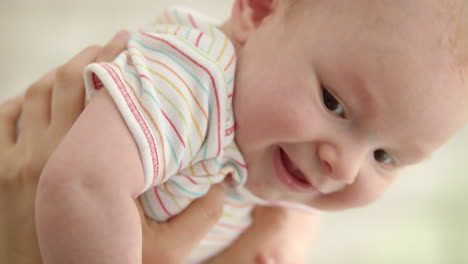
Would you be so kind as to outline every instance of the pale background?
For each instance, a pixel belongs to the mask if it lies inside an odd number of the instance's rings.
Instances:
[[[311,251],[311,263],[333,264],[352,263],[391,263],[412,264],[416,263],[433,264],[445,263],[456,264],[468,263],[468,214],[467,210],[468,166],[466,159],[465,150],[468,145],[468,129],[465,129],[456,139],[452,141],[429,161],[423,165],[410,169],[380,201],[368,208],[327,215],[323,216],[323,225],[317,245]],[[163,7],[175,3],[187,5],[205,13],[222,19],[228,16],[232,0],[220,0],[216,1],[200,0],[195,1],[185,0],[170,1],[166,0],[126,0],[83,0],[79,1],[59,0],[0,0],[0,32],[1,36],[0,49],[0,101],[21,92],[34,80],[53,67],[62,63],[87,45],[96,44],[103,44],[117,31],[121,29],[135,30],[140,26],[149,23]]]

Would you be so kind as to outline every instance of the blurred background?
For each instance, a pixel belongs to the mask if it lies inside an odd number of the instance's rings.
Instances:
[[[320,236],[312,250],[310,263],[341,264],[346,263],[375,264],[398,263],[404,264],[409,263],[439,264],[444,263],[457,264],[468,263],[468,164],[465,152],[468,146],[468,127],[425,163],[407,170],[390,190],[380,201],[366,208],[324,215]],[[73,55],[90,44],[104,44],[116,32],[122,29],[134,30],[153,21],[155,16],[166,6],[172,4],[180,4],[193,8],[222,20],[228,16],[232,0],[172,0],[82,0],[78,1],[60,0],[0,0],[0,32],[2,36],[0,44],[0,101],[20,93],[43,74],[52,68],[63,63]]]

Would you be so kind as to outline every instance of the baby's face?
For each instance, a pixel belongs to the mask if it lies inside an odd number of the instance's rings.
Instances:
[[[286,22],[283,16],[273,15],[260,26],[238,50],[238,67],[234,100],[234,107],[237,124],[236,141],[247,162],[249,174],[246,186],[256,195],[267,200],[298,202],[323,210],[339,210],[365,205],[377,199],[388,187],[402,168],[423,160],[464,126],[467,119],[466,90],[449,50],[444,47],[448,26],[438,20],[433,8],[416,7],[413,1],[349,1],[327,0],[322,2],[318,12],[304,12]]]

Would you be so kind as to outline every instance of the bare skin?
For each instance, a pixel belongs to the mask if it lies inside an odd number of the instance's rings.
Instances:
[[[94,61],[110,61],[124,48],[127,34],[123,32],[104,47],[96,46],[87,48],[65,64],[49,73],[30,86],[25,96],[10,100],[0,105],[0,233],[5,235],[0,236],[0,263],[42,263],[36,237],[34,216],[35,196],[39,177],[45,163],[84,108],[83,101],[83,87],[81,73],[84,66]],[[220,213],[225,188],[216,185],[205,197],[196,201],[180,215],[166,223],[160,224],[146,218],[139,203],[137,203],[142,220],[143,240],[143,263],[184,263],[186,257],[216,221]],[[274,208],[258,207],[254,214],[256,223],[231,247],[214,258],[210,263],[276,263],[306,263],[310,244],[295,245],[295,250],[287,250],[282,243],[290,234],[306,233],[302,227],[299,231],[297,221],[309,222],[311,215]],[[21,115],[20,128],[17,132],[16,124]],[[311,239],[316,230],[312,228],[309,232]],[[191,236],[187,237],[185,230],[190,230]]]
[[[123,32],[104,47],[95,46],[85,49],[64,65],[50,72],[29,87],[25,95],[8,101],[0,105],[0,234],[0,263],[42,263],[37,241],[34,216],[36,190],[41,171],[50,156],[84,108],[84,93],[81,73],[84,66],[94,61],[107,61],[112,59],[125,47],[128,34]],[[144,244],[148,246],[144,251],[145,263],[182,263],[191,250],[218,219],[222,211],[222,204],[225,188],[221,186],[215,186],[206,197],[195,202],[182,214],[166,223],[160,224],[142,217],[142,228],[145,232]],[[192,236],[187,237],[185,231],[190,229]],[[176,255],[173,250],[174,247],[180,250]],[[17,130],[17,121],[22,129]],[[141,207],[139,212],[143,215]]]
[[[222,28],[235,41],[238,55],[234,101],[234,110],[237,124],[236,141],[250,170],[245,187],[264,200],[300,203],[322,210],[343,210],[368,205],[383,195],[405,167],[418,163],[426,159],[465,125],[468,118],[468,88],[460,74],[460,57],[454,56],[452,39],[467,38],[458,36],[460,21],[465,21],[466,9],[459,9],[465,1],[458,1],[449,14],[459,14],[455,18],[446,14],[435,20],[441,1],[432,0],[398,1],[335,0],[321,1],[298,1],[294,10],[288,10],[287,1],[236,0],[234,5],[232,15]]]

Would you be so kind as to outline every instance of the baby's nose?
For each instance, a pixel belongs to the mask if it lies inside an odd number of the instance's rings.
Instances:
[[[352,184],[357,176],[362,162],[361,158],[362,156],[357,149],[346,149],[337,145],[332,144],[328,143],[324,143],[319,146],[318,151],[318,156],[319,162],[325,174],[329,177],[336,181],[348,184]]]

